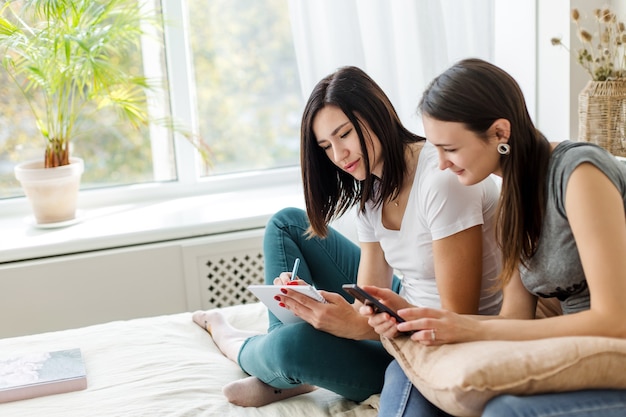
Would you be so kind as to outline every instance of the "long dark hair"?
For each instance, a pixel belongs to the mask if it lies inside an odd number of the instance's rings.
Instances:
[[[360,211],[364,211],[366,201],[371,200],[378,204],[397,195],[403,184],[406,170],[405,147],[410,144],[424,139],[408,131],[402,124],[390,100],[379,86],[363,71],[356,67],[349,66],[340,68],[320,81],[315,87],[307,102],[302,116],[301,133],[301,166],[306,208],[310,224],[309,234],[326,237],[328,223],[343,214],[351,207],[358,204]],[[313,128],[313,122],[318,112],[327,105],[336,106],[345,114],[354,127],[360,142],[367,174],[363,181],[359,181],[336,166],[317,143]],[[366,123],[380,141],[384,163],[382,177],[377,179],[369,172],[370,156],[366,151],[366,141],[372,140],[364,131],[359,120]],[[379,192],[375,192],[374,182],[380,180]]]
[[[497,119],[506,119],[510,122],[511,130],[509,139],[510,155],[501,155],[502,187],[497,216],[496,230],[497,240],[502,250],[503,262],[501,281],[505,285],[522,262],[524,266],[536,251],[545,209],[546,193],[546,174],[551,151],[549,142],[534,125],[528,113],[523,94],[517,82],[505,71],[485,61],[478,59],[465,59],[455,64],[432,81],[425,91],[417,109],[422,113],[436,120],[461,123],[487,141],[487,131]]]

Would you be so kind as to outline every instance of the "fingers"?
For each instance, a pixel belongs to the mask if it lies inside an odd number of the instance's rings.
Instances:
[[[363,288],[365,291],[378,298],[383,297],[386,293],[386,291],[389,291],[394,292],[390,290],[385,288],[375,287],[377,286],[364,285]]]
[[[281,307],[285,308],[291,311],[297,316],[301,317],[307,313],[307,311],[312,309],[308,305],[309,301],[310,303],[323,304],[313,300],[309,297],[299,293],[296,291],[289,291],[285,288],[281,288],[281,294],[277,295],[274,297]]]
[[[398,335],[397,324],[396,320],[387,313],[376,313],[370,305],[362,305],[359,310],[360,314],[368,318],[368,323],[374,330],[378,334],[390,338],[396,337]]]
[[[410,307],[408,308],[403,308],[398,310],[397,313],[399,315],[407,321],[411,320],[426,319],[430,318],[433,319],[437,319],[442,318],[443,310],[433,308],[425,307]]]
[[[410,308],[397,311],[401,317],[405,318],[406,321],[397,325],[397,331],[411,334],[411,339],[424,345],[431,346],[444,344],[451,342],[446,338],[447,328],[445,314],[442,310],[427,308]]]
[[[281,307],[287,308],[299,316],[308,311],[322,309],[324,305],[332,304],[336,304],[337,300],[343,301],[347,304],[343,297],[333,293],[324,291],[319,291],[326,302],[323,303],[297,291],[288,289],[289,285],[309,285],[305,282],[300,280],[296,281],[291,281],[287,287],[281,288],[279,294],[276,299],[281,303]]]
[[[448,343],[441,329],[432,328],[430,329],[425,329],[415,332],[411,335],[411,339],[424,345],[429,346],[441,345],[447,343]]]
[[[287,285],[288,282],[290,282],[290,273],[284,272],[280,274],[280,276],[275,278],[273,282],[274,285]]]
[[[284,272],[278,277],[277,277],[273,280],[273,284],[276,285],[307,285],[309,284],[305,281],[301,279],[291,280],[290,277],[290,273],[286,272]]]
[[[368,320],[368,324],[374,329],[377,334],[385,336],[389,338],[392,338],[398,335],[397,323],[394,318],[390,317],[387,313],[379,313],[371,316]]]
[[[372,307],[368,305],[361,304],[358,311],[360,314],[367,317],[372,316],[374,315],[374,311]]]

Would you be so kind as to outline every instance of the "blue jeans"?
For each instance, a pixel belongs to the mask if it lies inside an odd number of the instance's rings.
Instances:
[[[365,400],[371,395],[381,391],[386,367],[392,359],[379,341],[357,341],[334,336],[328,333],[317,330],[307,323],[283,324],[270,312],[268,334],[253,337],[246,340],[239,354],[239,365],[247,373],[278,389],[292,388],[304,383],[324,388],[358,402]],[[329,235],[323,239],[306,237],[305,233],[309,225],[306,213],[301,209],[287,208],[276,213],[267,224],[264,237],[265,282],[270,285],[281,272],[290,270],[296,257],[301,259],[298,276],[320,289],[340,294],[350,302],[354,300],[341,289],[342,284],[356,282],[361,250],[357,245],[333,229],[329,229]],[[400,282],[395,276],[393,289],[399,292]]]
[[[626,390],[604,390],[587,390],[526,396],[500,395],[488,402],[481,417],[626,417]],[[411,416],[428,417],[446,417],[451,416],[428,401],[412,384],[395,360],[388,366],[385,376],[385,383],[381,394],[379,416],[384,417],[407,417]]]
[[[620,417],[626,416],[626,390],[616,390],[602,389],[600,390],[587,390],[526,396],[503,395],[496,397],[489,402],[484,410],[483,417],[498,417],[502,416],[513,417]]]
[[[395,359],[389,365],[385,373],[385,380],[380,399],[379,416],[384,417],[407,417],[411,416],[422,417],[449,417],[450,415],[441,410],[430,402],[415,388]],[[508,417],[508,415],[503,415],[499,417]]]

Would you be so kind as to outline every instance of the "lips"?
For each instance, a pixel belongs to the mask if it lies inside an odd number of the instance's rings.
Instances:
[[[358,164],[359,160],[356,160],[356,161],[346,164],[343,169],[348,172],[351,172],[355,170]]]

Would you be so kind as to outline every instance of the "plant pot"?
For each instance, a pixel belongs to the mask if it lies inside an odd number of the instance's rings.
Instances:
[[[597,144],[616,156],[626,157],[626,80],[616,80],[614,81],[590,81],[580,93],[578,98],[579,130],[579,141],[591,142]]]
[[[81,158],[70,158],[70,164],[53,168],[45,168],[42,160],[24,162],[15,167],[15,176],[19,180],[33,211],[37,224],[49,224],[69,221],[75,219],[80,179],[85,167]]]

